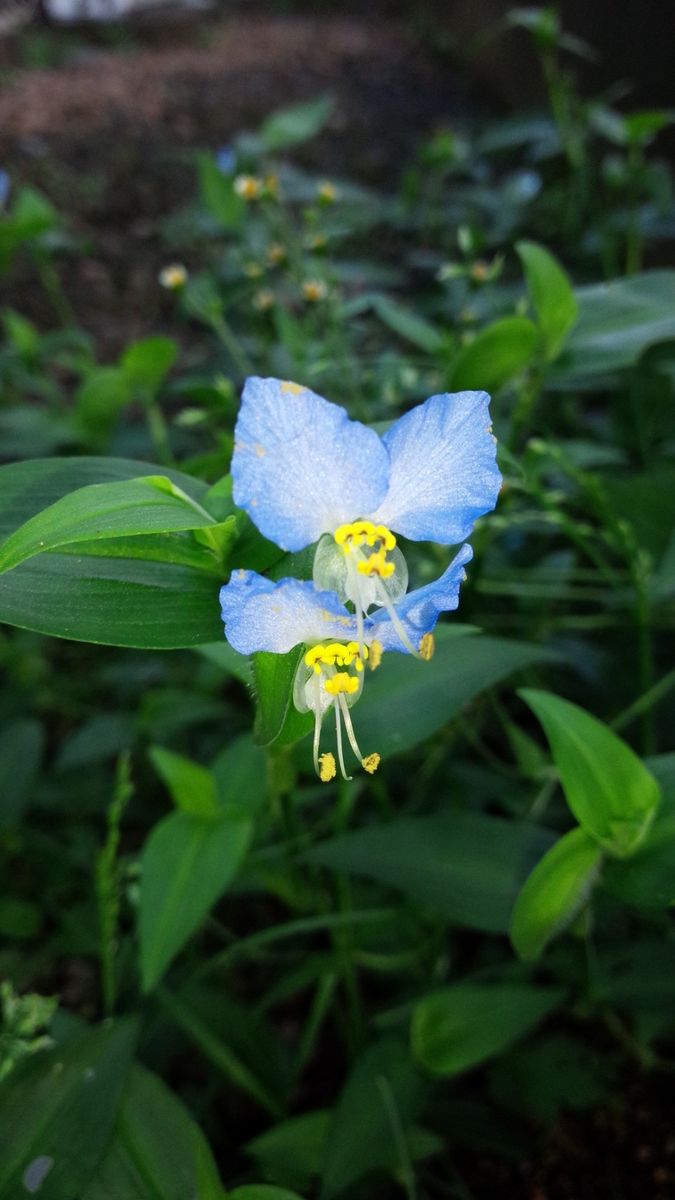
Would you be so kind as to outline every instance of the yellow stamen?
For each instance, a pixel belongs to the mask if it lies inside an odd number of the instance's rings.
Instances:
[[[378,768],[380,761],[380,756],[378,753],[374,752],[362,759],[362,766],[367,773],[374,774]]]
[[[374,552],[369,556],[359,555],[356,565],[359,573],[369,577],[376,576],[383,579],[388,579],[394,574],[395,564],[387,559],[387,553],[396,547],[396,538],[386,526],[365,520],[340,525],[334,532],[335,543],[347,554],[364,546],[372,548]]]
[[[348,674],[347,672],[337,672],[335,675],[325,680],[324,686],[327,693],[336,697],[344,693],[353,694],[359,690],[359,683],[357,678]]]
[[[328,782],[335,778],[337,772],[335,759],[333,753],[327,752],[319,755],[319,777],[322,782]]]
[[[372,671],[377,669],[381,662],[383,654],[383,649],[382,645],[379,641],[375,640],[371,643],[369,655],[369,666]]]
[[[356,566],[360,574],[369,576],[376,575],[381,578],[386,579],[391,577],[395,569],[394,563],[386,561],[386,552],[383,547],[365,559],[361,559]]]
[[[363,670],[363,658],[368,659],[368,650],[365,646],[360,649],[358,642],[350,642],[346,644],[336,642],[327,644],[319,644],[307,651],[304,657],[305,665],[314,669],[316,674],[320,674],[323,666],[351,666],[353,663],[357,671]]]
[[[420,657],[425,661],[430,661],[435,652],[435,640],[433,634],[429,632],[423,635],[419,645],[419,649]]]

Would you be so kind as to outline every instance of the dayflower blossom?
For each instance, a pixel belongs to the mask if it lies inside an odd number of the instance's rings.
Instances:
[[[359,698],[363,689],[365,663],[376,666],[383,649],[405,652],[397,627],[403,627],[408,638],[423,646],[429,645],[439,613],[457,608],[459,588],[465,576],[464,565],[471,557],[471,548],[465,545],[442,576],[436,581],[408,594],[399,605],[396,627],[383,609],[366,619],[360,630],[355,613],[350,613],[333,592],[320,590],[312,583],[289,578],[275,583],[253,571],[236,570],[219,595],[227,640],[242,655],[263,651],[284,654],[300,644],[305,648],[294,679],[293,702],[298,711],[314,713],[313,757],[315,769],[321,780],[327,782],[336,775],[335,762],[331,753],[319,754],[322,721],[332,707],[335,713],[338,759],[342,776],[348,779],[344,761],[342,738],[343,723],[353,752],[366,771],[373,774],[380,762],[378,753],[361,754],[349,711]]]
[[[488,412],[489,396],[481,391],[435,395],[397,420],[382,437],[368,427],[349,418],[345,410],[297,384],[273,379],[249,378],[246,383],[236,427],[232,469],[234,502],[246,511],[262,534],[287,551],[298,551],[318,541],[313,576],[317,589],[335,592],[341,602],[350,602],[355,608],[357,642],[363,646],[366,616],[373,606],[382,607],[406,651],[421,656],[422,650],[414,622],[403,620],[401,604],[409,615],[414,592],[403,600],[408,586],[407,567],[394,535],[452,545],[462,542],[470,533],[476,519],[494,507],[501,482]],[[461,549],[465,562],[471,554],[467,548]]]

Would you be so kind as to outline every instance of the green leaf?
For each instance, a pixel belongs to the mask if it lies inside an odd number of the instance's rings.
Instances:
[[[40,1200],[70,1200],[79,1195],[94,1174],[112,1131],[134,1047],[136,1027],[132,1021],[117,1021],[84,1031],[57,1048],[25,1058],[15,1066],[0,1090],[0,1195],[8,1199],[39,1193]]]
[[[177,808],[191,816],[207,818],[217,816],[218,810],[216,783],[213,774],[205,767],[184,756],[160,746],[151,746],[148,753],[153,765],[163,779]]]
[[[24,243],[32,240],[53,229],[58,223],[57,213],[49,200],[34,188],[24,187],[17,194],[10,212],[4,219],[0,219],[0,265],[6,265],[13,253]]]
[[[633,751],[608,727],[577,706],[547,692],[524,689],[519,694],[532,709],[544,728],[570,809],[583,829],[612,855],[622,857],[632,854],[644,838],[659,805],[660,791],[658,783]]]
[[[460,983],[431,994],[417,1004],[413,1014],[411,1032],[413,1057],[431,1074],[438,1076],[458,1075],[498,1054],[536,1026],[558,1006],[563,997],[562,991],[518,984],[502,984]]]
[[[542,334],[547,359],[552,360],[558,356],[565,342],[568,333],[578,317],[578,306],[570,279],[557,260],[543,247],[531,241],[520,241],[515,246],[523,265],[530,302]]]
[[[475,696],[513,672],[556,657],[555,653],[544,648],[516,641],[477,635],[470,628],[449,624],[437,627],[436,636],[436,653],[430,662],[422,662],[405,655],[394,653],[385,655],[381,666],[365,679],[363,696],[352,710],[357,737],[365,755],[376,750],[384,757],[407,750],[421,743],[444,726]]]
[[[225,229],[236,229],[244,219],[247,204],[234,190],[234,177],[224,175],[211,154],[203,154],[198,157],[198,164],[200,195],[202,203],[214,219]]]
[[[499,389],[523,371],[535,358],[539,341],[538,331],[532,321],[523,316],[506,316],[483,328],[468,344],[461,349],[453,364],[449,386],[454,390],[477,389],[491,391]]]
[[[174,649],[212,642],[223,634],[219,613],[217,580],[202,571],[168,563],[119,558],[75,557],[70,555],[48,554],[32,559],[3,576],[0,582],[0,621],[48,635],[93,643],[149,649]]]
[[[127,1081],[111,1141],[91,1183],[80,1200],[160,1200],[187,1200],[191,1196],[203,1200],[226,1200],[211,1151],[203,1135],[179,1100],[156,1075],[139,1065],[134,1065]]]
[[[211,515],[166,476],[154,475],[117,483],[97,484],[76,490],[33,517],[11,535],[0,548],[0,573],[9,570],[33,556],[77,542],[113,537],[203,529],[218,524]]]
[[[452,922],[488,932],[506,932],[513,905],[519,890],[538,857],[551,846],[551,834],[529,823],[518,823],[473,811],[447,810],[432,816],[400,818],[376,827],[369,827],[319,843],[306,854],[308,860],[341,872],[366,876],[403,892],[415,901]]]
[[[314,100],[280,109],[265,120],[260,131],[262,141],[268,150],[275,151],[299,144],[313,138],[325,127],[333,108],[333,99],[329,96],[322,96]]]
[[[234,1189],[229,1195],[229,1200],[304,1200],[298,1194],[287,1189],[265,1184],[249,1184]]]
[[[655,342],[675,337],[675,270],[652,270],[637,275],[574,289],[580,311],[578,321],[571,331],[563,352],[547,378],[547,385],[565,388],[586,383],[595,385],[597,377],[630,368],[648,346]]]
[[[312,1178],[320,1172],[324,1149],[332,1116],[331,1111],[324,1109],[315,1109],[282,1121],[266,1130],[246,1145],[246,1153],[256,1160],[262,1174],[272,1178],[279,1178],[297,1187],[311,1187]]]
[[[648,911],[667,908],[675,904],[675,872],[673,868],[675,861],[675,812],[658,816],[640,847],[629,859],[608,863],[603,879],[607,890],[627,903]]]
[[[202,502],[208,490],[208,484],[184,473],[144,462],[118,458],[84,456],[76,458],[57,457],[13,463],[0,467],[0,537],[4,539],[35,515],[76,490],[90,485],[125,480],[136,480],[144,476],[161,474],[166,476],[193,499]]]
[[[284,655],[261,652],[251,656],[254,693],[257,705],[254,732],[255,741],[260,745],[265,746],[275,741],[281,733],[292,703],[293,682],[297,668],[304,651],[304,647],[298,647]],[[303,722],[302,729],[303,735],[307,730],[307,724]]]
[[[120,366],[131,388],[154,395],[158,390],[176,360],[178,349],[176,342],[172,339],[164,336],[156,336],[146,338],[131,344],[120,357]]]
[[[512,916],[510,935],[515,950],[523,960],[537,959],[549,941],[570,924],[586,903],[599,874],[603,856],[601,847],[579,827],[564,835],[540,860],[526,881],[517,899]]]
[[[384,1168],[393,1174],[400,1165],[400,1147],[396,1137],[404,1136],[419,1110],[424,1096],[424,1086],[405,1046],[395,1038],[387,1038],[368,1047],[357,1061],[337,1103],[326,1140],[320,1200],[331,1200],[369,1172]]]
[[[211,766],[211,771],[217,788],[217,799],[219,806],[236,803],[248,812],[256,812],[264,803],[266,795],[266,753],[254,743],[250,735],[244,734],[230,742],[224,750],[216,757]]]
[[[143,990],[148,992],[159,982],[170,962],[202,922],[215,902],[226,890],[244,858],[252,835],[252,823],[237,809],[229,808],[214,819],[201,819],[182,812],[169,815],[153,829],[145,845],[142,857],[142,875],[139,920],[141,969]]]
[[[89,372],[75,394],[76,417],[80,425],[94,442],[95,446],[104,444],[121,409],[132,400],[133,394],[128,380],[121,368],[114,366],[97,367]]]
[[[429,354],[436,354],[444,349],[446,342],[443,332],[430,322],[385,295],[375,295],[372,302],[373,308],[382,322],[401,337]]]

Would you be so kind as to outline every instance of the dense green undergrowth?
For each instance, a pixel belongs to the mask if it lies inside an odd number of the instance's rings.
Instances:
[[[67,266],[82,248],[44,194],[11,187],[0,220],[0,265],[29,259],[55,310],[53,327],[40,330],[18,311],[5,310],[0,358],[0,716],[0,973],[0,1198],[217,1200],[402,1196],[415,1200],[471,1195],[452,1164],[455,1151],[522,1154],[562,1109],[602,1104],[631,1070],[672,1070],[674,1057],[675,752],[672,741],[675,460],[675,272],[655,266],[675,233],[671,172],[649,149],[671,116],[578,97],[566,63],[585,48],[561,33],[550,13],[520,9],[511,18],[530,29],[550,86],[551,111],[434,133],[389,196],[301,170],[294,150],[332,118],[329,98],[279,112],[217,154],[196,153],[196,200],[165,223],[166,285],[174,291],[179,337],[152,331],[105,364],[72,313]],[[232,503],[228,470],[240,387],[249,373],[299,380],[379,428],[434,392],[488,389],[505,482],[496,512],[479,523],[458,617],[442,622],[430,663],[387,654],[359,702],[359,735],[384,758],[378,774],[320,785],[290,691],[297,655],[240,657],[223,640],[217,592],[234,567],[306,576],[307,559],[277,551]],[[444,547],[408,544],[416,584],[435,578],[450,560]]]

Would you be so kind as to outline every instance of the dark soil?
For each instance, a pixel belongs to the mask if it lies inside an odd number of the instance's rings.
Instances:
[[[190,199],[195,189],[194,151],[219,148],[241,129],[255,128],[270,110],[330,92],[337,103],[328,130],[302,151],[301,160],[334,177],[345,176],[384,185],[397,179],[420,137],[466,113],[472,105],[445,65],[393,20],[236,17],[226,20],[135,32],[130,48],[105,50],[88,41],[72,51],[65,65],[48,69],[17,69],[5,44],[6,80],[0,95],[0,161],[16,180],[39,185],[67,217],[70,229],[85,244],[86,254],[72,257],[65,288],[81,324],[95,337],[104,358],[112,357],[129,340],[163,328],[170,333],[173,301],[157,287],[157,275],[168,256],[160,234],[161,220]],[[10,303],[45,327],[53,318],[31,272],[23,269],[0,294],[0,304]]]
[[[472,1200],[675,1200],[675,1097],[669,1077],[654,1077],[635,1083],[612,1105],[594,1111],[569,1114],[558,1120],[541,1147],[533,1136],[532,1160],[512,1165],[503,1160],[487,1159],[483,1162],[477,1154],[458,1166]]]

